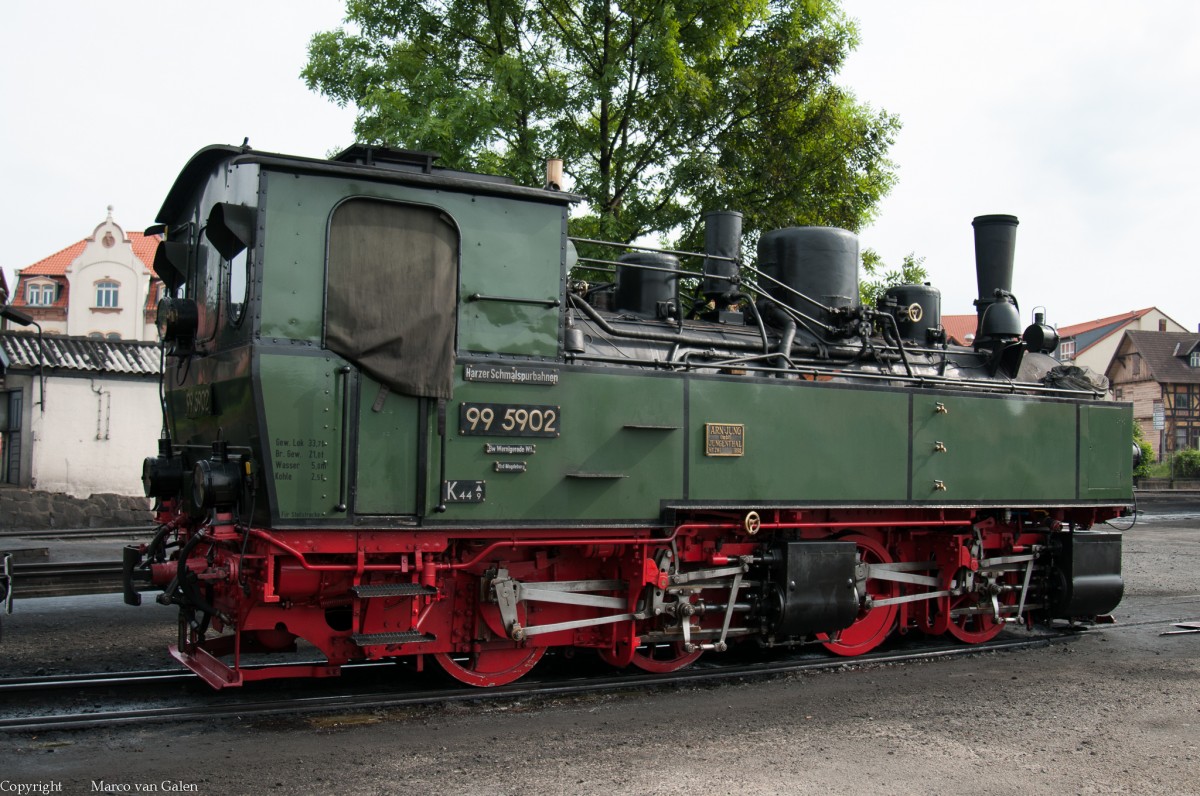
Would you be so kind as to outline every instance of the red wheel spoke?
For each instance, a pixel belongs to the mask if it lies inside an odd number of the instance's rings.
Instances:
[[[835,641],[824,634],[819,634],[828,650],[838,655],[851,656],[861,655],[878,647],[890,634],[895,624],[899,605],[892,604],[868,609],[861,612],[853,624],[839,633]],[[862,562],[868,564],[891,563],[894,559],[882,542],[865,535],[854,534],[842,537],[842,541],[852,541],[856,543]],[[898,596],[898,585],[893,582],[871,579],[866,582],[866,591],[873,599],[885,599]]]
[[[445,671],[460,682],[477,687],[490,687],[507,684],[515,681],[532,669],[545,653],[546,647],[514,648],[479,650],[460,661],[449,653],[438,653],[434,656]]]
[[[638,668],[648,672],[657,673],[670,673],[684,668],[692,664],[701,656],[702,652],[698,650],[689,653],[684,651],[683,642],[676,642],[671,644],[641,647],[634,653],[632,664]]]
[[[653,673],[668,673],[680,670],[694,663],[701,655],[703,651],[697,650],[689,653],[684,650],[682,641],[659,645],[646,645],[636,649],[629,663],[642,670]],[[608,650],[599,650],[599,656],[607,663],[623,669],[623,663]]]
[[[969,594],[950,601],[950,611],[974,608],[974,612],[954,616],[952,612],[946,629],[949,634],[960,641],[970,644],[984,643],[994,638],[1005,628],[1004,621],[996,621],[991,601],[987,599],[981,600],[978,594]],[[1011,604],[1012,600],[1007,598],[1014,593],[1009,592],[1001,600],[1001,605]]]

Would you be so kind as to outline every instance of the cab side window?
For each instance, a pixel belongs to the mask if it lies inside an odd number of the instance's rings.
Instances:
[[[365,199],[347,200],[336,209],[330,222],[326,284],[326,345],[393,390],[410,395],[449,399],[452,391],[457,301],[459,234],[448,215],[435,208]]]

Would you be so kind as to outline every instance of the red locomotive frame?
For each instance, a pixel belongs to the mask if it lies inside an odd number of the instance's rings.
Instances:
[[[835,633],[817,632],[804,639],[843,656],[861,655],[881,645],[894,631],[948,635],[968,644],[989,641],[1009,623],[1027,623],[1046,615],[1049,584],[1040,566],[1048,554],[1048,538],[1068,523],[1086,527],[1117,515],[1118,508],[1076,508],[976,521],[976,510],[776,510],[767,513],[708,512],[689,516],[670,529],[569,529],[377,531],[241,529],[230,514],[217,513],[211,522],[194,526],[168,501],[158,517],[178,538],[187,554],[150,566],[154,585],[188,582],[183,590],[204,615],[181,624],[181,638],[171,653],[217,689],[262,679],[335,676],[343,664],[361,660],[412,659],[420,670],[430,655],[456,679],[474,686],[496,686],[521,678],[551,648],[591,648],[611,664],[665,672],[685,667],[706,651],[753,638],[773,644],[766,617],[772,612],[757,570],[775,537],[853,542],[856,549],[856,598],[864,607],[849,626]],[[328,662],[255,666],[245,660],[254,653],[292,651],[298,639],[312,644]]]

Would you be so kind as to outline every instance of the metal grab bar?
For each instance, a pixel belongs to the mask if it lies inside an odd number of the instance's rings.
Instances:
[[[348,511],[348,479],[349,449],[349,434],[351,418],[350,383],[351,366],[343,365],[336,369],[336,376],[341,379],[342,417],[339,483],[339,501],[334,507],[334,511],[344,513]]]

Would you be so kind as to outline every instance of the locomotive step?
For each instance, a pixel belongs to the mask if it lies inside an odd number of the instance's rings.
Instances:
[[[392,584],[374,584],[353,586],[350,590],[359,598],[402,596],[434,595],[438,592],[435,588],[415,583],[396,583]]]
[[[401,644],[434,641],[434,636],[415,631],[366,634],[355,634],[351,636],[351,640],[360,647],[379,645]]]

